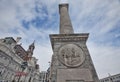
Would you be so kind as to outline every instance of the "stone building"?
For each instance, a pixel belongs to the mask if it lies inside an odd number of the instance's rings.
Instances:
[[[25,51],[25,50],[19,43],[18,45],[16,40],[13,40],[15,39],[11,37],[7,37],[3,39],[0,39],[0,81],[4,81],[3,80],[10,82],[39,82],[39,65],[37,64],[37,60],[36,58],[31,55],[33,55],[33,51],[35,47],[33,42],[29,47],[27,51]]]
[[[91,58],[86,44],[87,38],[88,40],[89,33],[85,33],[75,34],[73,30],[72,24],[68,13],[68,4],[61,4],[59,5],[60,21],[60,34],[51,34],[50,37],[52,47],[53,51],[52,60],[50,70],[49,82],[99,82],[98,77],[96,72]]]
[[[40,82],[47,82],[47,72],[45,71],[41,71],[40,74]]]
[[[115,74],[117,75],[108,75],[110,76],[102,79],[100,79],[100,82],[120,82],[120,74]]]

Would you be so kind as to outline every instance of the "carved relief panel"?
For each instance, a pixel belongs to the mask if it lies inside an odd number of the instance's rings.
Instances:
[[[76,67],[80,65],[84,62],[85,58],[84,52],[83,52],[82,48],[81,48],[78,46],[74,44],[65,44],[67,45],[63,45],[62,48],[61,46],[58,52],[58,58],[60,62],[69,67]]]

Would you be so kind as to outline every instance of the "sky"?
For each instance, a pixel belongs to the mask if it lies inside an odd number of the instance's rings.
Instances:
[[[103,78],[108,76],[108,72],[112,75],[120,73],[120,0],[0,0],[0,38],[11,37],[15,39],[18,37],[22,37],[22,38],[18,44],[22,43],[22,46],[27,50],[29,45],[35,40],[35,46],[34,55],[38,60],[39,58],[38,63],[40,66],[40,71],[46,71],[49,66],[49,62],[51,61],[51,57],[53,53],[52,50],[50,41],[49,34],[58,34],[59,32],[59,12],[58,5],[61,3],[69,3],[69,13],[75,33],[90,33],[89,38],[87,42],[87,46],[89,50],[91,56],[99,78]]]

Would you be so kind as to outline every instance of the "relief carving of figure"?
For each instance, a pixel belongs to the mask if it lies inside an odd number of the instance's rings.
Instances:
[[[61,53],[63,58],[65,62],[65,64],[71,65],[75,65],[73,64],[78,63],[76,62],[81,59],[79,58],[80,56],[77,52],[76,54],[77,51],[73,48],[66,48],[62,50]]]
[[[82,63],[85,59],[85,57],[81,48],[78,46],[74,44],[65,44],[67,45],[63,45],[60,49],[58,53],[58,57],[61,63],[65,64],[67,66],[71,67],[75,67],[81,65]]]

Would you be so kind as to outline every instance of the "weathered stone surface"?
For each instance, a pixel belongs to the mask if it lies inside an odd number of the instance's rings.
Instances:
[[[68,4],[60,4],[59,6],[60,20],[60,34],[73,34],[73,30],[72,25],[68,12]]]
[[[57,82],[61,82],[72,81],[90,81],[88,82],[93,81],[93,79],[91,75],[91,73],[89,69],[83,69],[85,68],[81,69],[73,69],[75,68],[69,69],[70,68],[66,69],[57,69]]]
[[[85,56],[83,50],[78,46],[74,44],[67,44],[63,46],[59,49],[58,53],[58,57],[59,61],[63,63],[65,65],[69,67],[76,67],[82,64],[85,59]]]
[[[96,72],[91,58],[88,50],[86,44],[87,39],[89,34],[88,33],[74,34],[70,34],[73,32],[67,33],[63,31],[66,30],[64,23],[72,26],[70,22],[70,18],[69,20],[67,20],[65,18],[69,18],[69,15],[65,15],[67,14],[68,14],[67,10],[68,10],[66,6],[68,5],[63,4],[63,9],[64,10],[59,10],[61,11],[59,12],[64,14],[64,16],[60,16],[62,17],[66,16],[68,17],[62,18],[61,23],[62,21],[60,28],[61,32],[60,33],[62,34],[54,34],[50,35],[51,42],[53,51],[53,54],[51,66],[51,71],[50,82],[99,82],[98,77]],[[68,32],[73,30],[70,30],[70,28],[72,27],[69,27]],[[60,8],[62,9],[62,5],[60,5]],[[64,19],[65,19],[67,21],[62,20]],[[70,23],[65,23],[68,22]],[[64,27],[61,27],[62,26]]]
[[[51,75],[53,72],[53,75],[51,77],[51,82],[68,82],[70,81],[68,80],[72,80],[70,82],[75,82],[73,81],[76,80],[81,80],[79,81],[78,82],[84,81],[87,82],[98,82],[98,77],[97,75],[92,61],[88,50],[86,44],[87,37],[83,35],[83,37],[81,37],[81,34],[80,36],[81,38],[86,38],[84,39],[79,40],[81,41],[76,41],[76,43],[73,39],[72,41],[73,37],[70,36],[71,41],[67,41],[66,39],[66,42],[65,42],[61,40],[60,42],[58,41],[51,41],[52,45],[53,45],[53,49],[55,58],[51,60],[53,61],[51,62],[54,62],[54,64],[52,64],[51,69]],[[71,57],[70,60],[66,58],[62,57],[66,55],[67,55]],[[69,72],[64,70],[68,70],[66,69],[70,69],[75,71]],[[78,56],[76,57],[77,58],[73,57],[77,52]],[[76,37],[74,33],[74,38],[76,38],[79,36],[76,34],[77,35]],[[71,79],[70,79],[69,79],[69,75],[71,75]],[[89,77],[91,79],[85,79]],[[55,37],[54,36],[52,37],[51,38],[51,39]],[[67,34],[66,36],[64,34],[65,38],[67,35],[68,38]],[[58,37],[60,36],[58,35],[57,35]],[[74,59],[75,61],[75,62],[73,61]],[[76,77],[78,79],[75,79]],[[88,71],[89,69],[89,73]],[[65,72],[65,76],[64,74]],[[75,81],[76,82],[77,82],[78,81]],[[55,64],[56,63],[58,64]],[[53,78],[55,79],[52,79]]]

